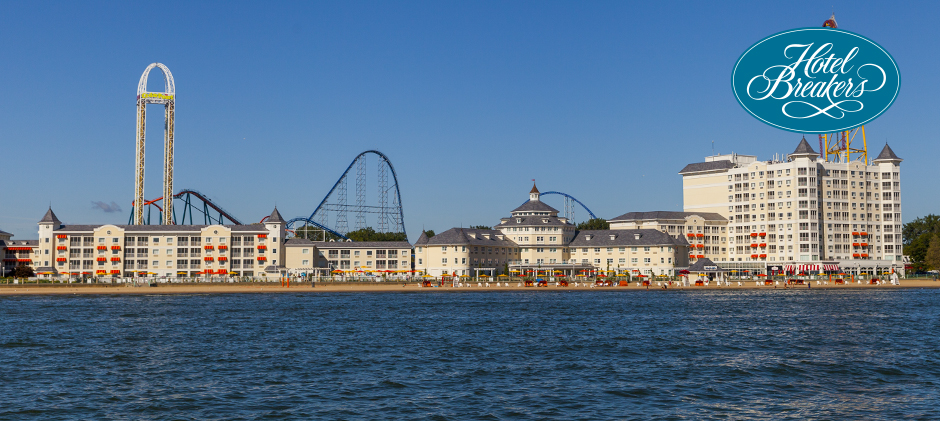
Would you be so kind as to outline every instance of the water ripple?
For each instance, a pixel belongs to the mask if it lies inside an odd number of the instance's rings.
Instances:
[[[940,290],[778,290],[774,291],[618,292],[541,292],[435,294],[293,294],[1,297],[0,302],[0,397],[0,419],[33,417],[61,419],[131,418],[136,419],[481,419],[781,419],[940,419]]]

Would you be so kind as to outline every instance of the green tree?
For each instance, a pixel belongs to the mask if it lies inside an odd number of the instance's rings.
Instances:
[[[924,217],[916,219],[904,225],[902,232],[903,235],[904,253],[910,256],[912,265],[916,271],[922,271],[926,269],[927,265],[925,259],[932,237],[937,234],[940,234],[940,216],[931,214]]]
[[[424,232],[427,237],[430,238],[436,235],[434,230],[425,230]]]
[[[609,230],[609,224],[606,220],[599,218],[595,218],[587,221],[582,222],[577,225],[576,229],[580,231],[583,230]]]
[[[16,278],[27,278],[35,276],[34,269],[29,266],[18,266],[12,271],[12,276]]]
[[[492,228],[491,226],[481,225],[474,225],[469,228],[471,229],[476,229],[491,230]]]
[[[345,235],[353,241],[357,242],[378,241],[407,241],[407,236],[403,233],[395,233],[385,232],[387,233],[376,232],[372,227],[368,227],[358,230],[349,232]]]
[[[925,263],[927,268],[935,270],[940,270],[940,234],[934,234],[931,239],[927,250],[925,254]]]

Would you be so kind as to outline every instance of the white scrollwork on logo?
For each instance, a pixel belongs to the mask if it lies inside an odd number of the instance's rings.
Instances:
[[[784,48],[784,58],[795,59],[788,53],[791,49],[801,51],[798,59],[790,64],[776,64],[765,69],[762,73],[751,78],[746,86],[746,93],[753,101],[794,99],[782,104],[781,111],[786,117],[797,119],[805,119],[818,116],[825,116],[837,120],[845,117],[847,113],[855,113],[865,108],[860,98],[866,93],[880,90],[886,84],[886,73],[882,67],[869,62],[856,68],[850,63],[858,53],[859,47],[854,47],[843,57],[837,57],[829,52],[835,47],[832,43],[824,43],[812,52],[813,43],[809,44],[790,44]],[[874,89],[865,88],[873,78],[862,76],[862,69],[876,68],[878,73],[871,76],[880,77],[880,85]],[[818,105],[814,98],[821,100],[828,100],[828,105]],[[850,77],[843,80],[854,68],[857,79]],[[823,76],[830,80],[819,80]],[[754,83],[762,80],[767,83]]]

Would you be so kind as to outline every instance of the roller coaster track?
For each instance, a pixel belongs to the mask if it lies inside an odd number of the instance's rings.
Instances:
[[[542,196],[549,195],[562,195],[565,199],[565,217],[574,224],[575,213],[574,208],[574,203],[576,203],[582,207],[591,217],[593,219],[597,219],[596,215],[580,201],[572,196],[565,193],[554,191],[544,192],[539,194]]]
[[[194,225],[193,212],[194,209],[198,212],[202,213],[204,225],[218,224],[221,225],[227,224],[242,225],[240,221],[204,195],[198,191],[186,189],[179,192],[172,196],[176,199],[182,198],[183,210],[182,220],[180,225],[186,225],[186,218],[189,217],[189,225]],[[150,225],[150,209],[153,207],[157,208],[160,214],[160,220],[162,221],[163,210],[158,203],[164,197],[160,197],[143,203],[147,210],[146,223]],[[193,195],[202,202],[201,210],[192,199]],[[177,225],[176,212],[174,208],[173,221]],[[218,213],[217,217],[211,214],[210,208]],[[132,210],[131,219],[135,213]],[[132,202],[132,209],[134,205]]]
[[[316,227],[327,228],[328,212],[336,212],[336,224],[330,230],[345,238],[345,234],[349,232],[347,214],[350,210],[355,214],[356,220],[355,229],[365,228],[365,213],[378,214],[376,232],[406,232],[397,174],[389,158],[384,154],[376,150],[367,150],[356,156],[317,207],[306,220],[311,222],[316,221]],[[379,192],[377,205],[365,205],[366,173],[365,159],[368,154],[376,155],[380,159],[378,163],[378,188]],[[356,168],[355,205],[348,205],[347,200],[347,178],[354,165]],[[388,187],[387,171],[391,171],[393,185]],[[388,205],[389,193],[392,193],[392,205]]]
[[[404,217],[397,174],[388,156],[376,150],[368,150],[357,155],[309,217],[298,217],[287,221],[287,227],[292,233],[305,226],[319,230],[323,230],[341,238],[347,239],[346,235],[350,230],[347,217],[350,212],[355,216],[355,230],[371,227],[378,232],[396,232],[405,233]],[[183,190],[173,195],[174,199],[181,199],[182,207],[174,206],[172,220],[174,224],[193,225],[197,213],[202,215],[202,221],[205,225],[216,224],[229,224],[242,225],[240,221],[205,195],[195,190]],[[378,194],[374,204],[367,204],[366,193],[367,174],[366,159],[369,154],[379,157],[376,183]],[[163,221],[163,210],[158,203],[163,197],[143,202],[146,212],[145,224],[150,224],[151,209],[156,208]],[[348,190],[355,190],[355,203],[351,204],[347,202],[347,181],[354,166],[356,168],[355,185]],[[336,215],[335,224],[331,227],[328,221],[330,211]],[[374,225],[368,225],[367,217],[372,214],[377,216]],[[177,219],[177,209],[182,209],[181,219]],[[135,215],[133,202],[131,218]],[[391,181],[387,175],[391,172]]]

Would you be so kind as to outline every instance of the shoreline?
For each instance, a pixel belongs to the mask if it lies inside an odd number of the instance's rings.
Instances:
[[[170,284],[159,284],[155,287],[145,286],[134,287],[123,284],[12,284],[0,285],[0,296],[37,295],[110,295],[173,294],[221,294],[244,293],[351,293],[390,292],[458,293],[464,292],[577,291],[686,291],[713,290],[784,290],[783,285],[773,286],[754,285],[754,281],[744,282],[739,287],[736,280],[730,286],[707,286],[671,287],[664,289],[654,284],[649,287],[635,285],[607,287],[575,286],[565,287],[550,286],[546,287],[498,286],[491,282],[490,287],[422,287],[415,283],[365,283],[317,283],[314,288],[308,283],[295,283],[289,286],[282,286],[278,283],[245,283],[241,284],[223,283]],[[931,280],[901,280],[899,285],[875,285],[859,284],[837,285],[812,285],[811,289],[804,285],[790,286],[794,290],[833,289],[880,289],[940,288],[940,282]]]

